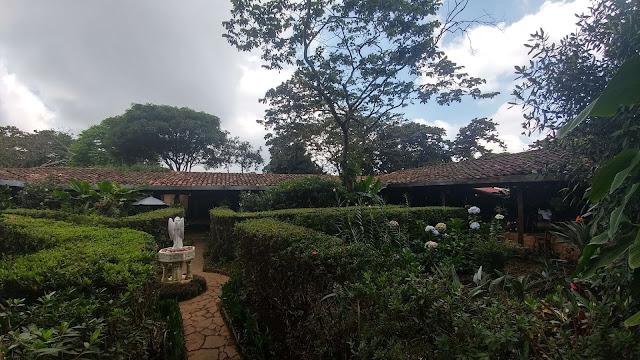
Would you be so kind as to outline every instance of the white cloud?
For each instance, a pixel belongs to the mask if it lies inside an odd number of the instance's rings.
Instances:
[[[439,127],[444,129],[446,133],[445,135],[445,139],[452,140],[454,139],[458,131],[458,128],[451,124],[443,120],[427,120],[423,118],[417,118],[412,121],[429,126]]]
[[[6,67],[0,61],[0,125],[12,125],[28,131],[48,129],[53,127],[55,115],[41,100],[38,96],[31,91],[27,86],[20,81],[16,74],[10,73]]]
[[[511,107],[508,103],[504,103],[490,116],[497,124],[497,130],[499,138],[504,142],[507,147],[507,152],[519,152],[527,150],[530,144],[538,138],[532,137],[528,137],[522,134],[522,127],[523,115],[520,107]],[[493,143],[485,145],[489,148],[496,152],[503,152],[502,148]]]
[[[531,34],[542,27],[552,41],[556,41],[575,30],[576,18],[574,14],[587,12],[590,0],[558,1],[547,0],[543,3],[536,13],[526,15],[517,21],[510,24],[501,23],[496,26],[480,25],[473,27],[468,33],[468,37],[461,36],[445,44],[442,48],[450,58],[457,63],[464,66],[469,74],[485,78],[487,82],[486,88],[494,90],[502,90],[511,83],[513,77],[515,65],[524,65],[528,62],[527,48],[523,46],[529,39]]]

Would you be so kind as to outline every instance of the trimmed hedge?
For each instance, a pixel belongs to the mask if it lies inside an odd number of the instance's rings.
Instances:
[[[69,222],[82,225],[104,226],[115,228],[130,228],[146,232],[152,235],[156,240],[158,247],[166,247],[171,245],[167,230],[167,222],[170,217],[180,216],[184,216],[184,209],[180,208],[165,208],[120,218],[115,218],[92,214],[88,215],[84,214],[76,214],[58,210],[22,209],[9,209],[2,212],[4,213],[31,217],[34,218],[45,218]]]
[[[4,214],[0,223],[2,228],[12,235],[8,240],[11,245],[2,245],[18,252],[26,252],[40,249],[44,250],[14,258],[8,258],[0,262],[0,293],[7,297],[31,297],[40,295],[49,290],[72,287],[87,289],[101,287],[105,287],[117,290],[124,290],[132,286],[143,286],[152,280],[155,274],[153,265],[155,242],[149,234],[130,229],[118,229],[84,226],[47,219],[38,219]]]
[[[211,242],[209,251],[211,256],[220,260],[229,260],[235,257],[235,244],[233,230],[236,223],[250,219],[272,218],[305,227],[331,235],[347,234],[350,226],[356,226],[368,222],[382,223],[394,220],[399,222],[401,226],[407,226],[409,234],[414,235],[421,233],[423,229],[416,220],[420,220],[427,224],[433,224],[446,221],[452,218],[466,218],[467,214],[464,208],[448,207],[406,207],[400,206],[366,207],[310,208],[289,209],[260,212],[236,212],[227,208],[215,208],[210,211],[210,230]]]
[[[240,262],[242,266],[242,282],[248,292],[247,297],[260,323],[269,324],[269,335],[277,339],[286,339],[284,343],[273,343],[279,348],[271,350],[279,354],[283,354],[308,347],[314,340],[307,337],[312,334],[302,330],[309,325],[305,322],[318,320],[313,318],[315,308],[324,296],[331,293],[335,284],[345,282],[355,278],[368,268],[384,261],[369,247],[363,244],[345,242],[339,238],[310,229],[272,219],[255,219],[236,224],[235,231],[239,244]],[[298,358],[293,354],[289,354],[291,358]]]
[[[179,316],[168,314],[171,325],[169,336],[162,339],[166,325],[157,310],[158,292],[154,281],[156,274],[154,263],[156,243],[151,235],[134,229],[87,226],[43,218],[32,218],[11,214],[0,214],[0,228],[3,232],[0,245],[14,252],[0,261],[0,301],[6,321],[0,321],[0,352],[5,351],[6,358],[29,359],[46,355],[57,358],[65,358],[70,354],[82,358],[160,358],[164,350],[180,355],[184,352],[174,348],[182,342],[182,334],[177,332]],[[172,347],[162,349],[164,344]]]
[[[191,299],[203,293],[207,290],[207,285],[206,280],[204,277],[197,275],[193,275],[192,281],[185,283],[164,283],[160,285],[159,294],[160,299],[167,300],[183,301]]]

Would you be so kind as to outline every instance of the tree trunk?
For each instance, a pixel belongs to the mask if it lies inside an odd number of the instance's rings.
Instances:
[[[343,145],[340,164],[341,170],[341,177],[343,185],[347,188],[347,190],[351,191],[353,187],[353,182],[355,177],[349,163],[349,154],[350,146],[348,126],[344,125],[340,126],[342,133],[342,145]]]

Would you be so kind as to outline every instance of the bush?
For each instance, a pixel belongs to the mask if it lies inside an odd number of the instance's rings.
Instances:
[[[252,191],[247,191],[240,194],[239,205],[241,211],[246,211],[250,212],[271,210],[272,206],[272,201],[271,192],[267,191],[262,191],[258,192]]]
[[[329,208],[309,208],[289,209],[259,212],[238,212],[225,208],[215,208],[210,211],[211,241],[209,245],[210,256],[218,260],[229,260],[235,258],[235,253],[233,229],[236,223],[247,219],[266,218],[273,218],[323,232],[330,235],[343,236],[352,240],[358,235],[357,230],[362,229],[380,228],[389,229],[388,224],[390,220],[397,221],[412,237],[420,237],[424,229],[418,220],[433,224],[452,218],[465,217],[466,212],[463,208],[440,207],[417,207],[385,206],[383,207],[351,207]],[[377,231],[372,232],[371,237],[378,236]]]
[[[159,296],[162,299],[171,299],[177,301],[184,301],[195,297],[203,293],[207,290],[207,286],[206,279],[198,275],[193,275],[192,281],[185,283],[165,283],[160,285]]]
[[[299,331],[312,313],[319,299],[332,292],[334,284],[352,279],[365,269],[379,262],[368,246],[361,244],[347,244],[338,238],[306,228],[270,219],[257,219],[240,223],[236,227],[236,232],[239,242],[240,262],[242,266],[242,280],[247,290],[247,296],[259,321],[269,324],[269,335],[279,339],[287,339],[287,345],[269,350],[278,353],[287,353],[289,348],[294,350],[304,346],[309,342],[309,338],[297,337],[309,335]]]
[[[339,206],[341,202],[347,198],[347,191],[339,180],[333,178],[316,176],[309,177],[301,177],[283,182],[261,193],[247,193],[241,194],[241,210],[246,211],[263,211],[275,209],[310,208],[330,207]]]
[[[34,219],[12,215],[3,215],[2,226],[15,229],[14,234],[20,234],[24,245],[22,249],[36,249],[41,242],[45,242],[50,248],[15,258],[0,261],[0,294],[11,297],[33,297],[41,295],[46,291],[52,291],[60,288],[73,287],[88,289],[96,287],[107,287],[119,293],[131,287],[143,287],[152,280],[155,272],[152,263],[156,253],[150,250],[156,247],[151,235],[138,231],[129,229],[112,229],[82,226],[46,219]]]
[[[54,207],[58,207],[59,205],[53,197],[53,192],[60,189],[53,181],[51,178],[41,182],[31,182],[26,184],[17,194],[14,202],[20,207],[38,209],[44,209]]]
[[[182,324],[182,319],[178,301],[174,299],[168,299],[159,301],[158,311],[163,317],[167,324],[166,334],[164,335],[165,340],[163,348],[163,354],[162,359],[167,360],[183,360],[187,359],[183,329]]]
[[[2,213],[39,218],[53,219],[83,225],[104,226],[118,228],[131,228],[149,233],[155,238],[157,244],[160,248],[172,245],[168,235],[167,224],[169,217],[184,216],[184,210],[181,208],[166,208],[142,213],[136,215],[119,218],[115,218],[92,214],[77,214],[59,210],[37,209],[7,209]]]
[[[516,358],[527,338],[525,332],[535,325],[535,320],[524,304],[508,303],[499,298],[474,299],[471,290],[450,280],[447,273],[425,274],[420,258],[406,249],[390,253],[362,243],[352,243],[306,228],[270,219],[254,219],[238,223],[235,228],[238,240],[241,269],[223,289],[223,302],[235,326],[241,328],[243,347],[254,358],[288,359],[293,358],[319,359],[330,358],[375,358],[386,359],[475,357],[483,355],[499,358]]]
[[[47,219],[30,218],[11,214],[3,214],[0,226],[8,230],[12,237],[1,241],[18,241],[19,246],[11,246],[15,254],[0,261],[0,334],[0,352],[13,359],[29,359],[44,356],[66,358],[70,353],[79,358],[156,358],[162,353],[162,337],[164,324],[155,310],[157,292],[154,287],[155,270],[153,265],[155,242],[150,235],[136,230],[86,226]],[[28,253],[21,256],[17,253]]]

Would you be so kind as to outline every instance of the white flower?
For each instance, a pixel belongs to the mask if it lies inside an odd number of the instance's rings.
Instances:
[[[428,249],[434,249],[438,247],[438,243],[434,241],[429,241],[425,243],[425,248]]]
[[[435,225],[435,229],[440,232],[445,232],[447,227],[446,224],[441,222]]]
[[[474,221],[470,224],[470,228],[473,230],[476,230],[480,228],[480,224],[479,223]]]
[[[390,227],[398,227],[399,225],[400,224],[396,221],[394,220],[390,220],[392,221],[388,221],[390,222],[388,223]]]
[[[432,232],[436,229],[434,228],[436,227],[429,225],[427,226],[426,226],[424,230],[426,231],[424,232]]]
[[[502,220],[504,219],[504,215],[500,214],[496,214],[495,217],[496,220]]]
[[[439,230],[434,229],[432,232],[432,233],[434,236],[438,236],[441,234],[437,231]]]
[[[469,214],[479,214],[480,212],[480,208],[477,207],[477,206],[473,206],[469,208],[468,211]]]

